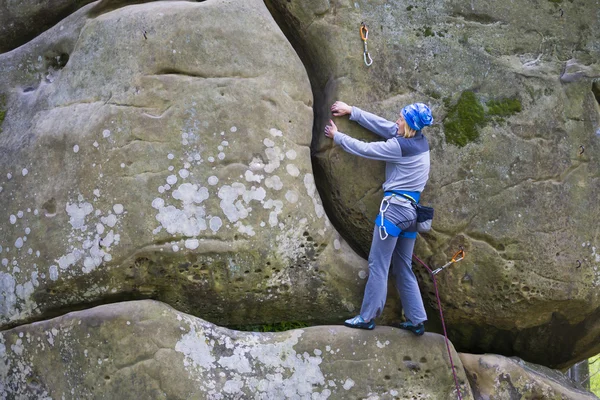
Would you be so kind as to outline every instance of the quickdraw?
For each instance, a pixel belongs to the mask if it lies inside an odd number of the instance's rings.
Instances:
[[[464,259],[465,255],[464,248],[461,246],[459,250],[454,254],[452,258],[448,263],[443,266],[432,271],[432,274],[435,275],[442,271],[446,268],[450,266],[452,264],[460,261]]]
[[[368,51],[367,43],[368,37],[368,28],[364,22],[361,22],[360,32],[361,38],[363,42],[364,52],[363,56],[366,66],[370,66],[373,62],[373,61]]]
[[[380,212],[379,214],[380,218],[379,235],[381,240],[385,240],[389,236],[387,230],[385,226],[385,213],[387,210],[390,204],[389,199],[384,197],[380,205]]]

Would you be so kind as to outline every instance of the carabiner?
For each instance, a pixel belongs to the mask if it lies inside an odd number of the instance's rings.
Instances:
[[[455,253],[450,261],[446,264],[441,267],[436,269],[437,270],[432,271],[432,275],[435,275],[442,271],[454,263],[458,262],[464,259],[465,255],[464,249],[463,246],[460,246],[460,250]]]
[[[388,238],[389,234],[387,232],[387,228],[386,230],[385,226],[382,225],[378,227],[379,229],[379,235],[381,240],[385,240]],[[382,233],[383,231],[383,235]]]
[[[361,22],[360,32],[361,38],[363,41],[364,52],[363,57],[366,66],[370,66],[373,62],[373,61],[368,51],[367,45],[368,35],[368,28],[364,22]]]
[[[380,203],[380,208],[379,210],[383,217],[383,213],[386,212],[389,207],[390,203],[386,198],[383,198],[381,204]],[[385,203],[385,207],[384,205]]]
[[[380,205],[379,213],[381,221],[381,225],[379,227],[379,235],[381,240],[386,240],[389,235],[384,225],[385,215],[385,213],[389,207],[390,203],[389,200],[384,197],[381,202]]]
[[[361,22],[360,32],[361,38],[365,43],[368,39],[368,29],[364,22]],[[363,32],[364,30],[364,34]]]
[[[464,259],[465,255],[464,248],[461,246],[459,250],[453,256],[451,260],[452,263],[460,261],[463,259]],[[456,258],[459,257],[461,258]]]
[[[364,61],[366,65],[367,66],[371,66],[372,62],[373,64],[373,59],[372,61],[371,57],[367,51],[365,51],[363,55]],[[368,62],[367,60],[367,56],[369,60]]]

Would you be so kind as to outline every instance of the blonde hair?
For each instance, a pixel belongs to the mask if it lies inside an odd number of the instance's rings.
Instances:
[[[415,130],[410,127],[406,122],[405,120],[404,129],[404,133],[402,136],[405,138],[411,138],[415,136],[416,132]]]

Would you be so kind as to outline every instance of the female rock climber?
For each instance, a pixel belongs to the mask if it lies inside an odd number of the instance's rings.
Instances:
[[[432,124],[433,120],[429,107],[422,103],[411,104],[403,108],[398,119],[392,122],[337,100],[331,107],[332,115],[338,117],[350,114],[350,119],[387,140],[368,143],[352,138],[338,130],[332,119],[325,128],[325,135],[349,153],[367,158],[386,162],[385,175],[386,179],[383,184],[384,196],[380,209],[380,215],[384,217],[376,222],[368,261],[369,273],[360,314],[353,318],[345,321],[345,325],[352,328],[371,329],[375,327],[374,318],[380,316],[386,302],[388,274],[391,262],[396,287],[398,291],[407,321],[400,324],[400,328],[408,330],[418,336],[424,333],[424,323],[427,319],[416,278],[412,270],[411,259],[416,237],[416,211],[407,196],[418,202],[429,176],[430,164],[429,142],[421,132],[422,128]],[[397,238],[387,232],[397,228],[393,226],[400,228],[401,232]]]

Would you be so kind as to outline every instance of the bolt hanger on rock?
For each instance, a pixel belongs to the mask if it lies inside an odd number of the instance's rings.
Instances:
[[[368,29],[367,25],[363,22],[361,22],[360,31],[361,38],[363,42],[364,51],[363,56],[364,61],[366,65],[366,66],[370,66],[373,62],[373,61],[368,51],[367,43],[368,37]]]

